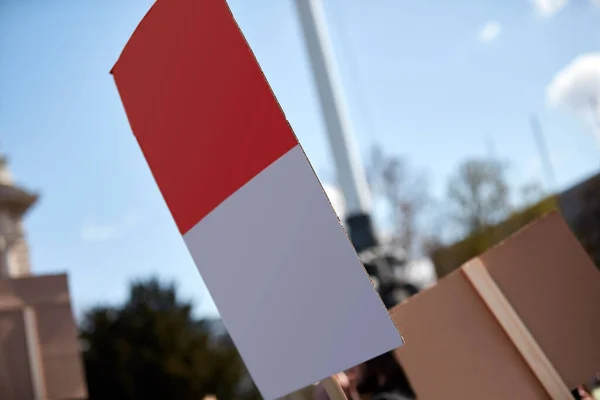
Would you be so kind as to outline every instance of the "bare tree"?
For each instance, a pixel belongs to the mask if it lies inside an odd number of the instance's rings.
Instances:
[[[416,173],[409,168],[406,161],[400,157],[386,155],[378,145],[372,149],[371,162],[368,172],[370,184],[374,194],[382,196],[392,211],[390,217],[394,227],[393,240],[410,254],[416,251],[419,244],[418,221],[427,203],[428,198],[425,174]]]
[[[470,159],[462,163],[455,174],[448,183],[448,198],[451,208],[450,212],[452,217],[467,235],[480,231],[490,225],[498,222],[507,215],[510,209],[509,198],[509,187],[505,178],[506,165],[496,160],[488,159]]]
[[[543,200],[547,195],[542,185],[536,182],[531,182],[524,185],[520,188],[521,193],[521,201],[525,207],[531,206]]]
[[[444,247],[444,244],[441,239],[439,234],[435,233],[428,235],[424,236],[421,242],[422,251],[424,255],[430,257],[436,252]]]

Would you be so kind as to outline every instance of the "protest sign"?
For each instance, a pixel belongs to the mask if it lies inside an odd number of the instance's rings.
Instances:
[[[137,28],[112,71],[131,127],[173,217],[232,338],[263,397],[268,400],[280,397],[402,345],[402,340],[368,277],[253,55],[224,0],[158,0]]]
[[[393,309],[392,317],[410,345],[402,346],[396,353],[420,399],[484,397],[488,399],[520,399],[559,400],[572,398],[570,392],[600,370],[600,347],[597,343],[600,336],[600,274],[559,214],[555,212],[542,218],[499,245],[489,250],[442,279],[439,283]]]

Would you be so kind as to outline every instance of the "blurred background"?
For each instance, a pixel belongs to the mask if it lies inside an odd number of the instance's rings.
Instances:
[[[368,211],[378,242],[357,250],[382,294],[385,271],[391,275],[388,306],[395,304],[429,286],[476,255],[552,209],[558,208],[597,265],[600,261],[600,5],[597,0],[528,0],[431,2],[321,0],[327,32],[341,85],[335,88],[344,99],[353,142],[359,153],[354,161],[365,178],[371,200]],[[89,399],[201,399],[208,394],[220,399],[259,398],[161,196],[130,129],[110,71],[132,32],[154,2],[148,1],[0,0],[0,211],[2,215],[0,234],[6,246],[3,279],[68,273],[71,306],[79,332]],[[339,185],[340,165],[335,163],[296,0],[227,0],[232,11],[341,220],[348,221],[347,191]]]

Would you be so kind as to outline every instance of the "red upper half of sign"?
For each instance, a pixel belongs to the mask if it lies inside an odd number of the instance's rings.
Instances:
[[[229,196],[298,143],[256,60],[224,0],[158,0],[137,28],[112,71],[132,129],[181,233],[185,233]]]

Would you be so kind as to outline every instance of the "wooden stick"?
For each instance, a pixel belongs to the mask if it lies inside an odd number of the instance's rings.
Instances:
[[[527,364],[549,395],[552,400],[569,400],[573,398],[571,393],[554,367],[509,302],[505,297],[479,258],[475,258],[464,265],[462,271],[491,312],[502,327]]]
[[[320,382],[325,389],[330,399],[331,400],[348,400],[340,384],[338,379],[334,376],[330,376]]]
[[[25,330],[25,337],[30,365],[31,380],[33,384],[34,394],[35,400],[41,400],[46,399],[46,383],[44,378],[44,374],[42,360],[42,355],[40,347],[38,326],[37,319],[34,309],[31,307],[27,307],[22,310]]]

